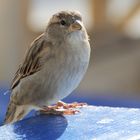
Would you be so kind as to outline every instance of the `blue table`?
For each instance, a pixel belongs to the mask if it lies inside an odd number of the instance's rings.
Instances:
[[[92,105],[97,105],[95,106],[91,106],[85,107],[80,109],[81,113],[71,116],[48,116],[46,115],[34,116],[34,112],[30,113],[24,120],[16,123],[12,125],[1,126],[4,118],[7,106],[9,101],[9,97],[10,93],[5,94],[3,93],[7,90],[7,86],[1,86],[0,91],[0,140],[53,140],[57,139],[64,140],[124,140],[128,139],[135,140],[140,140],[140,109],[132,109],[135,108],[140,108],[140,101],[135,99],[122,99],[109,96],[100,97],[94,96],[87,96],[87,94],[79,93],[77,92],[72,94],[67,98],[63,101],[70,102],[76,101],[81,102],[86,102]],[[104,106],[113,106],[111,107],[96,107],[101,105]],[[128,108],[115,108],[118,107],[130,107]]]
[[[140,109],[126,108],[118,108],[104,107],[88,106],[80,109],[81,113],[75,114],[77,115],[65,116],[54,116],[41,115],[29,118],[11,125],[5,125],[0,127],[0,140],[57,140],[55,139],[62,140],[140,140]]]

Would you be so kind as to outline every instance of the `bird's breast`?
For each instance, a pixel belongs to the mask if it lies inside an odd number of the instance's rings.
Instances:
[[[51,67],[48,67],[48,63],[46,66],[45,73],[43,77],[46,78],[44,85],[46,92],[46,99],[50,98],[49,102],[51,102],[49,104],[55,103],[56,101],[60,100],[68,95],[78,86],[84,75],[87,69],[89,61],[90,53],[90,47],[88,41],[82,40],[81,36],[80,38],[79,36],[75,42],[71,40],[73,42],[70,42],[64,45],[65,44],[61,45],[65,47],[64,51],[63,49],[62,49],[58,51],[58,53],[55,58],[51,60],[49,66]]]

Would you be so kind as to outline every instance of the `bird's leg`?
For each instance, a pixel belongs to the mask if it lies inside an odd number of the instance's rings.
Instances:
[[[88,104],[84,103],[78,103],[76,102],[68,104],[61,101],[59,101],[56,105],[52,106],[43,107],[41,111],[39,112],[42,114],[48,114],[63,115],[73,115],[79,112],[80,111],[75,108],[79,108],[82,107]]]

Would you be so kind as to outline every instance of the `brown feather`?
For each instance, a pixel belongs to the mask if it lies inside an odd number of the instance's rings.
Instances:
[[[26,77],[27,76],[31,75],[39,71],[43,65],[42,60],[45,57],[49,57],[50,52],[50,48],[47,46],[43,37],[44,37],[44,34],[40,35],[37,39],[35,39],[31,45],[31,46],[27,52],[25,56],[25,58],[22,64],[20,64],[18,69],[12,82],[11,87],[12,90],[18,85],[21,79]]]

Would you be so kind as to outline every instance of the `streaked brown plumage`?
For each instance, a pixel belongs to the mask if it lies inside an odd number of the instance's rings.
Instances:
[[[62,11],[52,16],[44,33],[34,40],[27,52],[23,61],[20,65],[16,73],[11,86],[11,90],[12,92],[9,105],[7,111],[5,119],[5,123],[12,123],[16,121],[21,120],[30,110],[35,109],[41,109],[43,105],[48,105],[53,104],[62,99],[71,93],[79,84],[82,78],[85,73],[88,66],[90,54],[90,46],[88,41],[88,37],[85,29],[83,25],[81,15],[77,12],[72,12]]]

